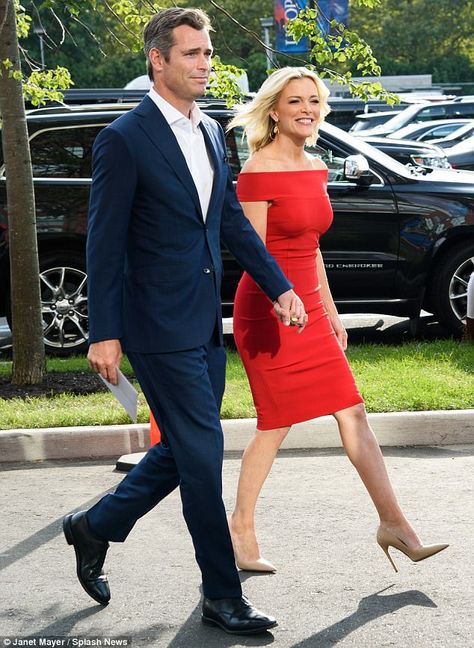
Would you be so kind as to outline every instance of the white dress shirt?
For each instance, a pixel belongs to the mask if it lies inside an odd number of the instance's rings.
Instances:
[[[202,118],[200,108],[194,103],[189,119],[157,93],[152,86],[148,95],[158,107],[175,135],[192,177],[199,197],[204,221],[206,220],[213,185],[214,171],[212,163],[208,154],[203,134],[199,126]]]

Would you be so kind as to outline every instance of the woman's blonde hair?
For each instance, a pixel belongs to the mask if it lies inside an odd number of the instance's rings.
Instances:
[[[244,136],[247,140],[251,153],[258,151],[272,141],[275,123],[270,114],[285,87],[294,79],[309,78],[315,83],[320,104],[320,116],[313,134],[306,141],[306,145],[314,145],[317,139],[319,126],[330,110],[327,100],[329,94],[329,90],[316,73],[305,67],[284,67],[275,71],[265,80],[252,101],[237,108],[238,112],[228,125],[227,130],[237,126],[244,126]]]

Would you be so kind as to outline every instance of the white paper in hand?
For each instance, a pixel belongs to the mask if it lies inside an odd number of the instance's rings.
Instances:
[[[138,392],[118,368],[118,384],[114,385],[105,379],[99,374],[100,377],[104,383],[110,390],[125,409],[135,424],[137,419]]]

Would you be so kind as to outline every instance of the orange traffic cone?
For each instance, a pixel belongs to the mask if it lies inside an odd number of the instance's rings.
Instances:
[[[156,445],[156,444],[160,443],[161,439],[161,433],[157,423],[150,409],[150,446]]]

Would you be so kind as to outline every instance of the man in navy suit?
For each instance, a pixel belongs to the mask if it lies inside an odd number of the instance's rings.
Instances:
[[[203,579],[203,621],[233,633],[257,633],[276,626],[276,620],[256,610],[242,594],[222,499],[223,438],[219,415],[225,380],[225,353],[223,345],[220,297],[222,268],[220,238],[275,304],[275,312],[286,326],[293,317],[303,327],[307,317],[303,305],[245,217],[237,201],[227,160],[222,129],[215,121],[202,114],[194,101],[205,92],[210,70],[212,50],[208,17],[201,10],[173,8],[155,14],[144,31],[145,51],[153,87],[140,105],[100,132],[94,147],[87,255],[89,284],[90,347],[88,357],[91,367],[115,384],[122,351],[126,352],[161,431],[164,442],[154,446],[112,493],[107,495],[87,511],[66,515],[63,525],[67,541],[75,547],[79,581],[90,596],[104,605],[110,600],[110,590],[102,568],[110,541],[123,542],[138,519],[179,486],[184,514]]]

